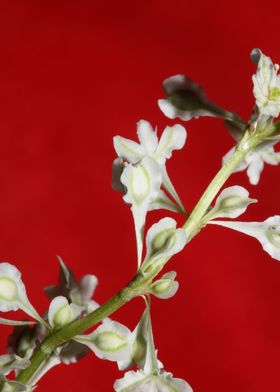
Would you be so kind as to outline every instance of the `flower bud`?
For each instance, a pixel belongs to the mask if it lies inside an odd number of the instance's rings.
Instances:
[[[155,296],[162,299],[166,299],[170,298],[175,295],[179,287],[179,283],[173,279],[177,278],[176,277],[176,273],[175,271],[171,271],[171,272],[165,274],[158,280],[153,283],[150,287],[150,292]]]

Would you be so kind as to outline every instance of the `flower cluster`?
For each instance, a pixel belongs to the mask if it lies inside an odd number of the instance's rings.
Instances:
[[[191,386],[185,381],[164,370],[164,366],[159,360],[155,346],[151,318],[151,303],[153,296],[162,299],[168,299],[175,295],[179,287],[176,271],[165,272],[158,276],[170,258],[181,251],[192,238],[187,229],[192,224],[197,232],[208,225],[216,225],[232,229],[257,239],[264,250],[273,258],[280,261],[280,216],[275,215],[262,222],[244,222],[233,220],[245,213],[248,206],[257,202],[244,187],[237,185],[225,188],[217,196],[214,204],[210,205],[215,196],[213,189],[218,193],[216,184],[209,187],[192,213],[188,215],[167,170],[167,160],[171,158],[174,151],[182,149],[187,139],[186,129],[180,124],[167,126],[159,137],[157,131],[146,121],[142,120],[137,123],[138,142],[116,135],[113,140],[117,158],[113,161],[112,178],[112,187],[123,194],[124,201],[131,206],[135,229],[137,254],[137,269],[135,278],[121,293],[131,289],[131,284],[137,282],[137,288],[127,300],[134,296],[142,296],[145,302],[145,309],[133,330],[109,317],[116,306],[105,314],[100,312],[100,305],[92,299],[99,281],[95,275],[88,274],[78,281],[70,268],[59,258],[60,268],[58,284],[46,287],[45,291],[51,301],[47,310],[41,317],[30,301],[19,270],[13,265],[6,262],[0,263],[0,312],[5,312],[21,310],[33,320],[12,320],[1,317],[0,324],[11,325],[14,329],[8,340],[8,353],[0,356],[0,392],[33,392],[41,378],[52,368],[62,363],[67,364],[74,363],[90,353],[101,359],[116,362],[119,370],[126,373],[114,383],[114,391],[119,392],[192,392]],[[224,156],[221,171],[217,177],[219,188],[232,172],[246,170],[251,184],[258,184],[265,163],[276,165],[280,162],[280,153],[275,151],[275,145],[280,140],[279,123],[274,121],[280,114],[280,77],[277,73],[279,67],[258,49],[254,49],[250,57],[257,66],[256,73],[253,77],[255,105],[251,118],[246,122],[233,112],[222,108],[208,99],[202,87],[186,76],[176,75],[165,80],[163,86],[167,97],[158,101],[160,108],[166,116],[172,119],[177,117],[184,121],[203,116],[217,117],[223,120],[237,144]],[[40,351],[42,343],[54,336],[62,343],[55,345],[25,384],[19,382],[22,375]],[[162,209],[181,214],[188,218],[184,227],[177,227],[176,219],[166,216],[146,229],[146,219],[148,212],[157,209]],[[97,318],[90,326],[100,323],[91,333],[82,333],[86,328],[74,329],[98,313],[109,316]],[[60,332],[74,330],[70,338],[62,339]],[[241,154],[239,160],[233,162],[236,152]],[[122,297],[119,293],[112,299],[117,302]],[[231,163],[231,173],[226,171]]]

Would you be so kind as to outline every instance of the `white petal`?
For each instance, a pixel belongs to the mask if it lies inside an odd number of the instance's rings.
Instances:
[[[112,361],[117,361],[124,360],[130,358],[132,351],[132,334],[130,330],[126,327],[118,322],[113,321],[109,321],[99,326],[94,332],[87,335],[80,335],[76,336],[74,340],[86,345],[94,352],[96,356],[102,359],[106,359]]]
[[[124,360],[118,362],[118,366],[119,370],[124,370],[136,364],[139,368],[144,367],[146,355],[147,343],[147,338],[149,318],[149,309],[146,308],[142,315],[140,320],[132,333],[132,343],[133,349],[132,353],[130,357]]]
[[[167,217],[162,219],[157,223],[151,226],[147,233],[146,238],[146,255],[145,259],[149,259],[153,255],[162,250],[162,249],[166,244],[171,234],[175,233],[177,222],[172,218]]]
[[[171,181],[168,175],[165,164],[162,163],[161,165],[161,169],[163,185],[166,190],[173,198],[176,202],[180,209],[180,212],[184,214],[186,213],[185,210],[184,206],[180,199],[178,194],[177,194],[176,190]]]
[[[253,237],[257,239],[261,244],[264,250],[273,258],[280,261],[280,216],[274,216],[269,218],[263,222],[238,222],[212,221],[208,223],[214,224],[229,228],[235,230]]]
[[[253,89],[256,100],[256,103],[259,109],[260,113],[265,115],[274,117],[278,117],[280,110],[280,90],[279,86],[278,81],[277,71],[279,67],[273,64],[272,60],[267,56],[266,56],[259,50],[255,50],[254,53],[258,55],[256,56],[253,55],[255,61],[258,61],[258,66],[257,73],[253,76],[254,90]]]
[[[23,310],[26,313],[37,320],[41,323],[45,324],[44,320],[40,317],[34,308],[31,304],[26,294],[26,290],[24,285],[21,279],[21,273],[15,266],[8,263],[0,263],[0,311],[4,312],[11,311],[15,311],[19,309]]]
[[[248,163],[248,167],[247,172],[249,179],[250,183],[253,185],[257,185],[259,181],[261,173],[262,172],[264,167],[264,163],[263,161],[257,153],[251,153],[253,154],[249,155],[247,159]]]
[[[128,165],[124,170],[121,177],[121,181],[127,189],[127,193],[124,197],[125,201],[131,204],[148,204],[152,201],[156,199],[161,185],[162,177],[160,168],[156,161],[152,158],[148,157],[144,157],[141,162],[135,165]]]
[[[183,211],[173,202],[172,202],[165,193],[164,191],[160,190],[156,199],[152,202],[150,206],[149,211],[160,209],[165,209],[174,212],[180,213]]]
[[[149,230],[147,234],[146,241],[146,246],[147,250],[145,260],[141,268],[144,273],[149,271],[152,268],[158,268],[159,265],[163,265],[174,255],[179,252],[183,249],[187,242],[186,234],[184,229],[176,229],[176,221],[171,218],[163,218],[157,223],[152,226]]]
[[[13,320],[2,318],[0,316],[0,324],[3,325],[17,326],[28,325],[33,325],[37,323],[33,321],[21,321]]]
[[[271,165],[278,165],[280,162],[280,154],[279,152],[275,152],[273,146],[270,147],[262,149],[259,153],[264,162]]]
[[[128,162],[134,164],[141,160],[145,154],[145,151],[142,146],[135,142],[120,136],[114,136],[113,141],[114,147],[118,156]]]
[[[85,275],[81,280],[79,284],[79,291],[84,300],[88,300],[91,299],[94,294],[95,291],[98,284],[98,280],[96,276],[88,274],[89,275]]]
[[[217,198],[215,205],[211,211],[205,216],[207,220],[224,217],[229,218],[235,218],[239,216],[245,212],[249,204],[258,202],[256,201],[258,200],[249,198],[249,192],[244,188],[240,186],[230,186],[232,187],[225,188],[220,194]]]
[[[150,123],[144,120],[142,120],[137,123],[137,132],[140,143],[146,152],[146,155],[150,155],[154,153],[158,145],[158,140],[156,132],[153,129]]]
[[[49,322],[52,327],[60,328],[68,324],[74,320],[75,316],[75,314],[73,308],[69,303],[66,297],[60,296],[58,296],[53,299],[50,305],[48,313],[48,318]]]
[[[169,159],[172,155],[173,150],[177,150],[182,149],[186,141],[187,135],[186,129],[181,125],[177,124],[171,127],[170,126],[166,127],[160,139],[159,144],[156,151],[156,156],[159,157],[163,157]]]
[[[132,205],[131,209],[133,214],[136,235],[138,268],[139,268],[142,259],[143,239],[143,235],[146,217],[148,211],[152,202],[157,198],[160,188],[162,179],[160,167],[155,160],[149,157],[144,157],[141,162],[134,166],[130,164],[124,170],[121,177],[121,181],[127,189],[127,192],[123,199]]]
[[[166,99],[159,99],[158,102],[159,107],[165,116],[171,119],[176,119],[174,118],[178,117],[182,120],[184,120],[186,121],[191,119],[191,115],[187,112],[181,110],[181,111],[177,109]]]

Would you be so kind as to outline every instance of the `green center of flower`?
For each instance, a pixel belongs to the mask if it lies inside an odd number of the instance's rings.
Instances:
[[[11,302],[16,300],[18,297],[18,292],[16,284],[13,280],[6,277],[0,277],[0,299]]]
[[[235,208],[239,208],[243,207],[247,205],[247,199],[242,198],[244,197],[236,196],[230,196],[223,199],[220,204],[220,209],[229,209],[235,207]]]
[[[109,351],[107,352],[117,351],[124,348],[127,344],[127,342],[125,338],[121,335],[114,332],[113,332],[107,331],[109,332],[104,332],[97,335],[94,340],[93,342],[97,347],[98,348],[103,351]]]
[[[153,284],[152,289],[154,293],[159,294],[165,293],[169,289],[171,284],[172,284],[172,280],[170,279],[161,279],[159,280]]]
[[[280,88],[276,87],[272,87],[270,91],[269,98],[271,100],[278,100],[280,97]]]
[[[149,193],[150,189],[150,179],[147,172],[146,171],[143,167],[139,166],[133,168],[133,172],[131,180],[131,189],[132,195],[136,202],[141,203],[146,198]]]
[[[168,244],[168,240],[169,240],[171,235],[174,231],[174,229],[172,227],[171,229],[167,229],[160,232],[155,236],[151,244],[151,255],[153,255],[160,250],[163,250]]]
[[[73,317],[73,312],[70,306],[68,305],[64,305],[66,306],[61,307],[55,314],[53,321],[56,326],[59,327],[66,325],[72,321]]]

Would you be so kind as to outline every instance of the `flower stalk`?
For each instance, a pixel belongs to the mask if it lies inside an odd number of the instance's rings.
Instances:
[[[161,270],[164,266],[160,266],[144,274],[140,271],[132,281],[105,303],[82,319],[79,319],[69,324],[57,331],[48,335],[46,339],[36,351],[32,357],[30,366],[18,375],[17,380],[26,385],[34,376],[53,352],[55,348],[75,337],[76,335],[81,334],[116,311],[132,299],[143,294],[148,286]],[[189,217],[184,226],[189,241],[200,231],[203,225],[203,217],[209,208],[213,200],[221,188],[240,163],[262,140],[258,134],[253,134],[246,132],[237,145],[235,151],[228,161],[221,168],[209,185]]]

